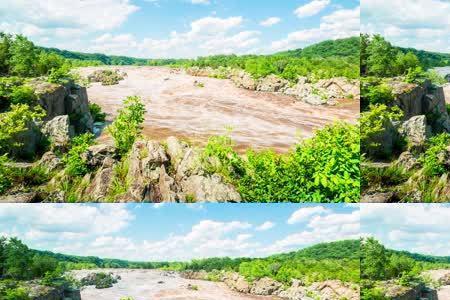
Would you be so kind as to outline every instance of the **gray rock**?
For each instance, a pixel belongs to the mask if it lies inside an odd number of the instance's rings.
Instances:
[[[53,171],[63,167],[64,165],[62,161],[54,152],[50,151],[49,151],[45,153],[44,154],[39,161],[38,164],[39,165],[46,168],[50,171]]]
[[[94,168],[101,166],[106,158],[113,158],[113,159],[117,157],[116,152],[116,150],[114,146],[106,144],[100,144],[98,145],[94,145],[90,146],[86,152],[81,155],[81,158],[86,162],[89,167]]]
[[[427,121],[425,115],[418,115],[420,116],[415,116],[402,123],[399,129],[399,134],[407,140],[409,148],[419,148],[423,147],[426,141],[431,135],[431,130],[429,126],[427,126]]]
[[[241,293],[249,293],[251,288],[250,285],[245,278],[237,273],[231,273],[226,275],[225,275],[223,279],[224,283],[231,289]]]
[[[277,294],[277,293],[282,286],[283,285],[279,282],[267,277],[265,277],[260,279],[253,282],[250,292],[253,294],[258,295],[272,295]]]
[[[0,196],[0,203],[33,203],[38,202],[39,198],[37,192],[33,191],[31,192],[24,192],[13,194]]]
[[[188,197],[193,197],[191,200],[199,202],[199,201],[222,202],[241,202],[241,198],[240,195],[233,186],[222,182],[222,176],[215,174],[211,176],[207,176],[193,175],[181,181],[181,189],[186,199]]]
[[[259,91],[268,92],[280,92],[284,90],[289,84],[289,81],[286,80],[279,77],[275,75],[269,75],[269,76],[262,78],[259,82],[257,86],[257,90]]]
[[[69,115],[63,115],[55,117],[49,121],[43,126],[42,131],[45,136],[51,141],[52,150],[59,150],[64,151],[68,149],[71,138],[74,136],[74,133],[70,126]]]
[[[378,192],[376,193],[363,195],[361,199],[361,202],[364,203],[388,203],[392,202],[392,200],[395,194],[393,193],[395,192]]]
[[[420,165],[419,161],[418,163],[418,158],[410,152],[408,151],[406,151],[402,153],[401,154],[395,163],[397,165],[402,167],[406,170],[408,170],[408,171],[419,167]]]

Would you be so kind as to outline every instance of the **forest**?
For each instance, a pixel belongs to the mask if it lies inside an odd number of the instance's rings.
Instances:
[[[380,242],[373,238],[366,238],[361,241],[361,300],[385,300],[389,299],[384,294],[383,283],[390,280],[395,282],[398,286],[415,286],[419,284],[427,285],[431,284],[427,278],[423,276],[422,272],[427,270],[440,269],[450,269],[450,257],[438,257],[407,252],[408,251],[396,251],[385,248]]]
[[[26,293],[21,286],[22,281],[33,279],[38,280],[41,284],[51,286],[55,284],[73,284],[70,279],[65,276],[66,272],[72,270],[102,268],[159,269],[180,271],[199,271],[203,270],[209,272],[210,280],[214,279],[221,271],[236,271],[250,281],[265,277],[269,277],[283,283],[290,284],[292,278],[300,279],[307,284],[330,279],[339,279],[345,282],[358,283],[360,275],[359,270],[359,240],[346,240],[328,243],[321,243],[292,253],[273,255],[266,258],[216,258],[198,259],[187,262],[132,262],[124,260],[110,259],[104,259],[96,257],[84,257],[60,254],[47,251],[39,251],[31,249],[18,239],[1,237],[0,242],[0,296],[7,300],[28,298],[13,298],[14,296]]]
[[[446,84],[446,79],[430,68],[449,64],[448,55],[401,49],[394,46],[379,35],[361,35],[361,116],[360,120],[361,132],[361,148],[363,165],[362,172],[362,190],[367,199],[384,198],[383,202],[401,201],[405,202],[414,200],[429,202],[448,200],[448,194],[440,178],[449,172],[449,166],[443,161],[436,158],[444,153],[450,141],[450,120],[449,115],[450,105],[446,103],[442,85]],[[423,122],[422,130],[418,126],[413,122]],[[420,139],[413,139],[412,134],[420,135]]]

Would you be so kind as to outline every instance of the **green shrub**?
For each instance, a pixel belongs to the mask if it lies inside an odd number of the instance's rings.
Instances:
[[[26,104],[17,104],[15,105],[11,105],[11,110],[0,114],[0,154],[5,153],[11,153],[15,149],[23,145],[16,140],[18,135],[24,132],[28,129],[29,124],[33,121],[38,121],[42,119],[45,115],[44,110],[40,106],[36,106],[31,108]]]
[[[90,103],[89,106],[90,113],[94,120],[94,122],[105,122],[106,114],[107,113],[102,112],[101,108],[98,104],[94,103]]]
[[[63,157],[63,161],[66,165],[66,173],[71,176],[82,176],[89,172],[88,166],[81,156],[94,142],[94,135],[90,133],[85,133],[74,138],[71,142],[71,147],[68,153]]]
[[[414,68],[409,68],[405,77],[405,82],[409,83],[413,83],[422,84],[427,78],[425,73],[422,68],[422,67],[419,66]]]
[[[438,85],[442,85],[447,83],[447,80],[435,70],[429,70],[425,73],[425,77],[430,80],[433,84]]]
[[[229,137],[219,137],[211,138],[203,153],[203,160],[209,171],[219,173],[236,186],[244,200],[249,201],[274,202],[285,201],[301,202],[308,201],[324,202],[359,201],[359,163],[360,159],[359,142],[359,130],[357,126],[342,123],[338,123],[317,131],[315,137],[301,141],[294,150],[286,154],[277,154],[271,150],[259,151],[248,150],[245,158],[240,158],[233,148],[233,144]]]
[[[120,154],[124,155],[130,150],[133,144],[141,132],[144,119],[145,107],[140,98],[136,96],[126,97],[124,101],[124,108],[120,109],[118,115],[111,125],[108,127],[108,131],[114,139],[115,145]]]
[[[369,105],[369,111],[361,113],[360,122],[361,129],[360,131],[362,152],[373,157],[387,157],[393,153],[386,153],[386,152],[381,143],[383,140],[383,135],[393,121],[399,121],[403,117],[403,113],[399,108],[395,106],[391,108],[383,104],[379,104],[377,105]]]
[[[367,93],[362,96],[367,98],[369,104],[373,105],[380,104],[390,104],[394,99],[394,97],[392,93],[392,88],[386,84],[381,84],[379,85],[371,86],[369,87]]]
[[[361,179],[363,189],[370,186],[382,186],[384,187],[395,186],[402,183],[407,181],[412,173],[405,171],[402,167],[394,166],[388,166],[390,167],[382,168],[362,167],[361,169],[362,181]]]
[[[21,86],[13,87],[10,96],[10,102],[13,104],[27,104],[32,105],[36,104],[37,98],[38,97],[35,95],[34,91],[31,87],[24,85]]]
[[[73,78],[71,74],[70,75],[70,70],[68,65],[63,65],[62,67],[56,68],[51,69],[47,79],[48,82],[58,84],[66,84],[74,80],[73,79]]]
[[[5,300],[31,300],[31,299],[28,292],[25,288],[21,288],[19,287],[20,288],[11,289],[6,291],[6,295],[1,299]]]
[[[4,164],[6,164],[8,160],[6,155],[2,155],[1,157],[0,155],[0,194],[3,194],[7,189],[11,187],[12,183],[9,174],[10,176],[9,168]]]
[[[450,144],[450,134],[446,133],[443,133],[438,135],[431,138],[427,143],[427,149],[420,159],[424,166],[425,173],[429,176],[439,176],[449,171],[445,166],[445,163],[439,158],[439,154],[445,150]]]

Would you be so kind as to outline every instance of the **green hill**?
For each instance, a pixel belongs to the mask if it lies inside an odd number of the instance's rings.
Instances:
[[[411,52],[415,54],[418,58],[422,66],[426,69],[436,67],[450,66],[450,54],[446,53],[430,52],[431,51],[420,50],[412,48],[410,48],[394,47],[396,48],[402,52],[405,53]]]
[[[323,58],[334,57],[352,57],[359,56],[360,52],[360,41],[359,37],[351,37],[349,38],[332,40],[328,40],[311,45],[302,49],[289,50],[287,51],[276,53],[275,55],[294,57],[303,57],[308,58],[319,57]]]

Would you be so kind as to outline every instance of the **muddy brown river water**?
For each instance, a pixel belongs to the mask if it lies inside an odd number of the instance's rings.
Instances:
[[[122,99],[131,95],[140,95],[146,104],[145,128],[144,133],[151,138],[162,140],[172,135],[203,144],[210,135],[227,133],[227,128],[232,127],[232,137],[240,149],[251,146],[258,149],[265,148],[272,148],[280,152],[288,150],[299,138],[312,136],[315,129],[337,120],[343,120],[355,122],[359,114],[359,101],[345,101],[335,106],[315,106],[296,101],[292,97],[276,94],[251,91],[235,87],[231,81],[211,78],[194,77],[181,72],[175,72],[163,67],[112,67],[126,72],[128,76],[117,85],[105,86],[95,82],[88,89],[89,100],[100,105],[111,120],[122,105]],[[89,67],[78,70],[83,75],[88,75],[96,69],[102,69],[106,67]],[[193,86],[196,80],[203,83],[204,87]]]
[[[113,287],[105,289],[96,289],[92,286],[83,288],[81,292],[81,300],[119,300],[123,297],[131,297],[135,300],[220,300],[279,300],[279,298],[247,295],[234,292],[222,283],[196,280],[190,280],[181,278],[178,274],[155,270],[107,269],[97,270],[98,272],[111,272],[116,275],[120,275],[121,279]],[[89,273],[95,272],[96,270],[81,270],[79,271],[73,271],[75,278],[81,279]],[[197,290],[188,289],[189,284],[197,286]]]

